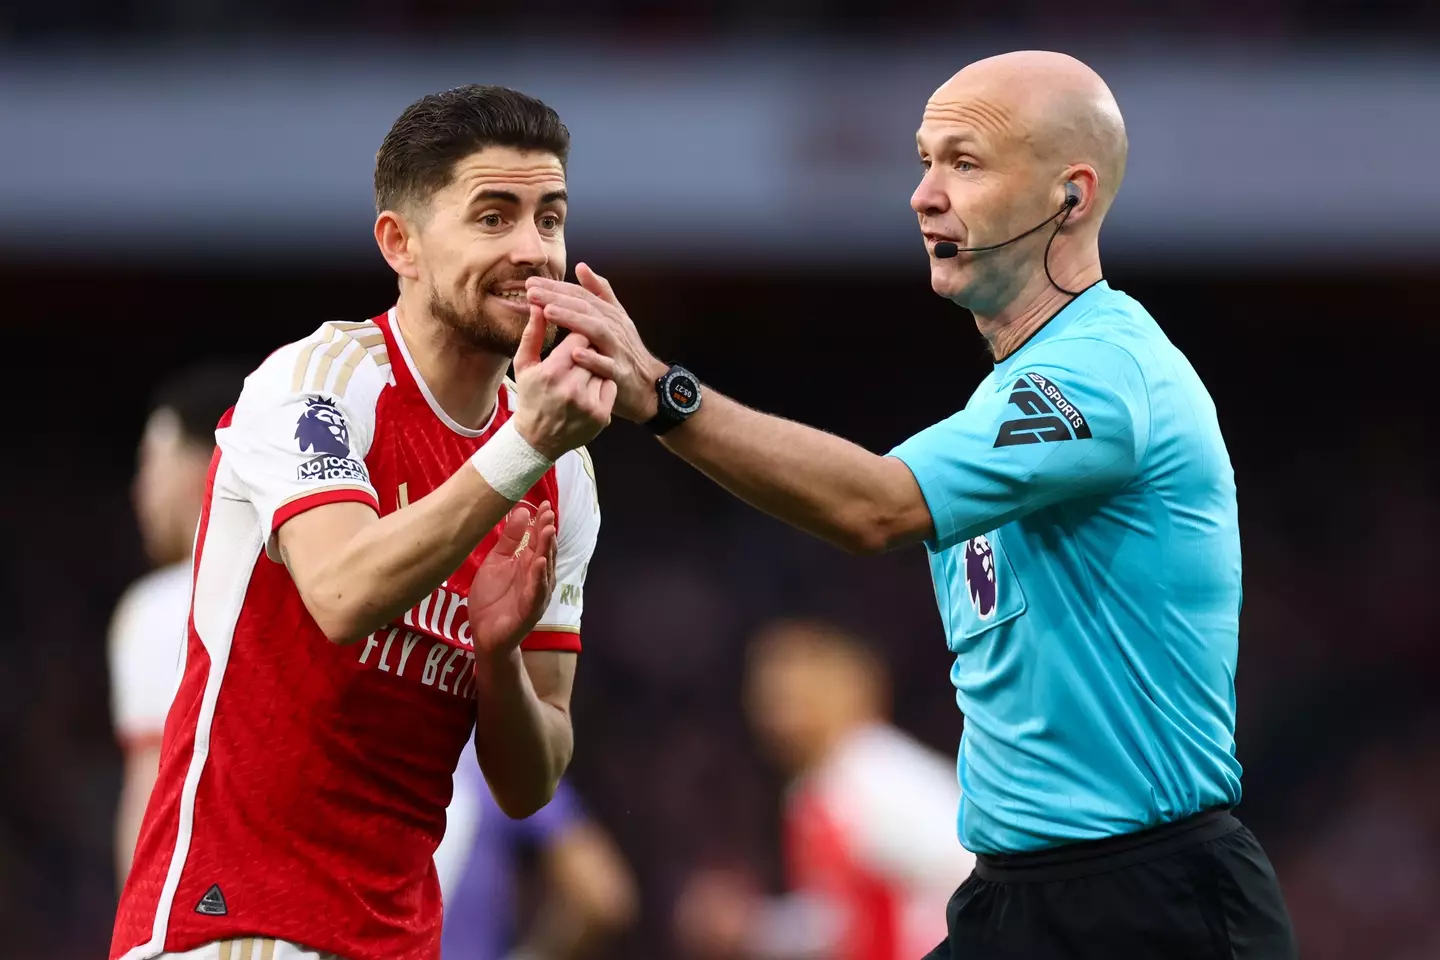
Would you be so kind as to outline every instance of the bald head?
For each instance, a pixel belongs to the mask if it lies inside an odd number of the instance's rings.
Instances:
[[[1123,120],[1111,91],[1095,72],[1073,57],[1051,52],[1021,51],[972,62],[935,91],[927,103],[916,141],[925,174],[910,201],[932,253],[932,287],[937,293],[971,309],[994,350],[991,331],[1005,327],[1007,314],[1053,312],[1056,294],[1078,290],[1099,278],[1098,230],[1123,180],[1128,146]],[[933,257],[935,244],[948,241],[963,247],[997,247],[992,251],[949,259]],[[1066,200],[1071,188],[1079,193],[1073,207]]]
[[[1094,168],[1101,215],[1117,193],[1125,169],[1128,141],[1119,107],[1104,80],[1086,64],[1068,55],[1045,51],[1019,51],[987,58],[966,66],[935,91],[927,105],[925,117],[964,119],[972,117],[1004,144],[1028,151],[1037,163],[1053,167],[1082,164]]]

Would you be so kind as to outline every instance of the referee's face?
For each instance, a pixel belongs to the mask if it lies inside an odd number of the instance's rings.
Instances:
[[[978,311],[1019,291],[1012,289],[1024,277],[1026,261],[1037,253],[1024,241],[993,251],[941,259],[934,257],[935,244],[946,240],[964,248],[998,244],[1022,232],[1030,223],[1043,216],[1042,201],[1048,198],[1033,151],[1015,126],[1019,111],[999,91],[961,87],[952,83],[940,89],[927,105],[916,143],[923,174],[911,200],[930,259],[932,290],[958,303]]]

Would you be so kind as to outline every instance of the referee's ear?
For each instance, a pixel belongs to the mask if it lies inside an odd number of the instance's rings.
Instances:
[[[1093,219],[1103,186],[1095,168],[1087,164],[1079,164],[1068,169],[1064,177],[1058,185],[1059,192],[1056,199],[1057,207],[1069,207],[1065,221],[1068,225],[1086,222]],[[1069,203],[1071,196],[1075,198],[1073,204]]]

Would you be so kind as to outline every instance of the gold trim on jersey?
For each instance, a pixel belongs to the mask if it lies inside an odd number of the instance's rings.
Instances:
[[[578,626],[566,625],[556,625],[538,624],[532,629],[532,633],[539,632],[562,633],[579,635],[582,629]]]
[[[306,375],[315,351],[319,346],[330,341],[340,334],[339,330],[330,324],[326,324],[317,332],[318,336],[305,345],[298,356],[292,377],[291,386],[292,392],[299,392],[304,388]]]
[[[297,357],[291,383],[292,392],[324,392],[335,361],[345,355],[348,347],[358,345],[359,349],[345,359],[338,368],[333,394],[344,396],[353,375],[367,352],[389,380],[390,362],[383,332],[371,321],[350,322],[333,321],[323,325],[302,349]],[[320,359],[312,375],[310,370],[316,351],[323,347]]]
[[[334,392],[340,396],[344,396],[350,380],[355,370],[363,358],[367,355],[367,351],[362,344],[349,352],[348,356],[342,364],[336,378]],[[361,340],[354,343],[360,344]]]
[[[599,511],[598,484],[593,461],[589,452],[585,445],[574,449],[581,459],[583,467],[591,482],[595,511]]]
[[[322,354],[315,373],[310,381],[310,391],[324,391],[331,367],[343,351],[353,343],[353,339],[341,333]]]
[[[274,960],[277,941],[270,938],[242,938],[244,939],[219,941],[219,960]]]

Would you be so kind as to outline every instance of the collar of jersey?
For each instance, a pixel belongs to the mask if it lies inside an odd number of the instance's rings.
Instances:
[[[408,371],[420,392],[435,416],[448,428],[459,435],[470,438],[482,437],[493,425],[499,409],[500,397],[497,397],[490,417],[480,429],[466,428],[448,415],[438,403],[420,373],[412,358],[405,341],[398,319],[397,309],[393,306],[389,312],[389,324],[396,343]]]
[[[1015,366],[1016,362],[1037,344],[1060,334],[1077,319],[1084,316],[1113,293],[1107,282],[1103,278],[1088,287],[1062,307],[1057,313],[1039,327],[1008,357],[994,365],[996,375],[1004,376]]]

